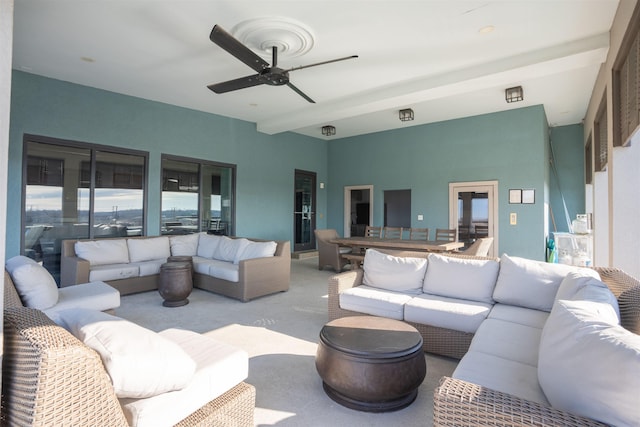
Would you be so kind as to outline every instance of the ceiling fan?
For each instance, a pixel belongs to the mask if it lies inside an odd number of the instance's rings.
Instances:
[[[256,71],[257,74],[206,86],[212,91],[219,94],[264,84],[276,86],[286,85],[310,103],[315,103],[315,101],[291,83],[289,77],[289,72],[359,57],[355,55],[287,69],[282,69],[277,66],[277,46],[272,46],[272,64],[270,65],[251,50],[219,26],[215,25],[212,30],[210,36],[210,40]]]

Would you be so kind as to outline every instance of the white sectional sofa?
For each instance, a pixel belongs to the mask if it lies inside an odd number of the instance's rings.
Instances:
[[[123,295],[157,289],[160,268],[169,256],[192,256],[194,268],[194,286],[245,301],[265,295],[288,290],[290,281],[290,245],[288,241],[267,241],[255,239],[236,238],[199,233],[177,236],[141,237],[89,240],[63,240],[61,263],[61,287],[88,281],[104,281],[119,290]]]
[[[395,318],[416,326],[425,339],[424,350],[461,359],[451,378],[445,378],[435,393],[434,425],[482,425],[502,420],[499,425],[635,425],[640,419],[640,318],[640,283],[622,272],[609,269],[590,269],[540,262],[504,255],[499,259],[430,254],[381,252],[368,249],[362,269],[334,276],[329,283],[329,318],[365,314]]]

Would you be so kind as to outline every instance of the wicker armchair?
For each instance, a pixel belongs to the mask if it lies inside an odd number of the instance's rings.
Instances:
[[[2,367],[2,401],[0,426],[128,426],[110,380],[97,353],[85,345],[64,329],[53,322],[42,311],[23,307],[9,276],[5,273],[4,302],[4,357]],[[252,427],[255,403],[255,388],[243,382],[205,405],[177,424],[181,427],[193,426],[230,425]]]

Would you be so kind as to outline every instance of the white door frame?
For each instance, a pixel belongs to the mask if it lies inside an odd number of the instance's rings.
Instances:
[[[498,180],[491,181],[459,182],[449,183],[449,228],[457,228],[458,216],[458,200],[457,193],[462,192],[484,192],[488,193],[489,202],[488,206],[489,210],[488,219],[488,236],[494,238],[493,244],[488,255],[494,257],[498,256],[499,252],[498,244],[499,240],[498,201]]]
[[[369,216],[369,225],[373,225],[373,185],[359,185],[355,186],[344,186],[344,211],[343,216],[344,220],[344,224],[343,237],[351,237],[351,192],[354,190],[369,190],[369,201],[370,205]]]

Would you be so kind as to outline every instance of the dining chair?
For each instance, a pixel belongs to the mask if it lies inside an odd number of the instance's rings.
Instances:
[[[489,237],[483,238],[478,239],[471,245],[466,249],[459,252],[466,255],[483,256],[488,256],[489,251],[493,242],[493,237]]]
[[[455,229],[436,229],[436,236],[435,240],[438,241],[457,241],[457,230]]]
[[[382,235],[382,227],[368,226],[367,226],[365,230],[365,237],[375,237],[380,238]]]
[[[386,227],[385,225],[384,230],[384,238],[389,239],[402,239],[403,232],[403,228],[401,227]]]
[[[314,231],[316,238],[318,250],[318,269],[321,270],[328,265],[332,267],[337,272],[341,272],[344,267],[349,261],[342,256],[352,253],[351,248],[341,246],[335,243],[331,243],[330,240],[340,237],[335,229],[316,229]]]
[[[429,235],[430,231],[429,228],[410,228],[410,240],[429,240]]]

